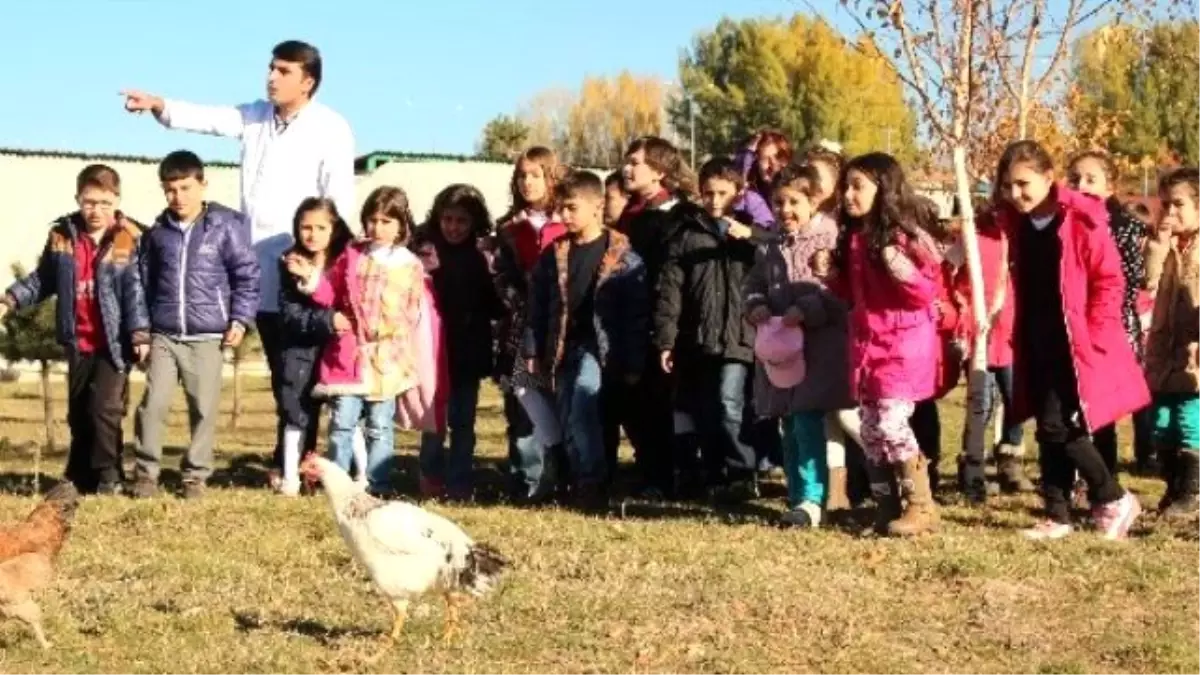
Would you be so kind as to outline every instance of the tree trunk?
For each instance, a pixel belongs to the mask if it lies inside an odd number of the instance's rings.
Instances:
[[[1035,49],[1039,39],[1040,33],[1039,27],[1043,10],[1044,0],[1036,0],[1033,6],[1033,15],[1023,55],[1020,77],[1020,87],[1018,101],[1018,140],[1028,139],[1028,120],[1031,103],[1031,95],[1033,64],[1036,57]]]
[[[962,10],[953,104],[952,131],[952,154],[957,196],[962,207],[962,219],[961,234],[971,288],[971,304],[976,330],[972,346],[968,378],[967,421],[967,450],[976,456],[982,456],[986,433],[987,403],[987,315],[980,257],[971,198],[971,185],[967,167],[967,134],[970,111],[970,87],[977,7],[974,0],[965,0]]]
[[[233,358],[233,395],[231,419],[231,426],[234,430],[239,428],[240,420],[242,413],[242,391],[241,358]]]
[[[34,495],[38,494],[40,490],[41,462],[43,450],[53,454],[56,450],[54,436],[54,409],[51,388],[51,373],[52,363],[48,360],[41,360],[40,382],[44,413],[44,423],[45,441],[44,446],[40,445],[35,448],[34,461]]]
[[[966,450],[977,457],[982,457],[985,449],[988,410],[986,406],[988,381],[987,362],[988,330],[984,330],[987,315],[979,249],[975,226],[973,209],[969,207],[962,209],[962,223],[961,232],[971,289],[971,305],[974,324],[977,328],[971,348],[968,375],[967,421]],[[966,149],[960,145],[953,149],[953,158],[958,198],[962,204],[970,204],[970,185],[966,164]]]

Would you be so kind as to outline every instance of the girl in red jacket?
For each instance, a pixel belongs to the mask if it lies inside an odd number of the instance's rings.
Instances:
[[[510,497],[517,503],[541,501],[550,496],[555,476],[550,466],[562,451],[563,437],[546,377],[527,373],[524,359],[516,358],[524,330],[531,269],[543,251],[567,231],[553,210],[553,190],[564,171],[553,150],[535,145],[516,159],[511,183],[512,208],[498,223],[496,238],[495,281],[499,297],[505,309],[498,329],[499,345],[496,363],[495,378],[503,393],[510,463]]]
[[[1044,148],[1032,141],[1020,141],[1009,146],[999,162],[996,181],[998,211],[995,217],[1010,237],[1010,257],[1015,294],[1014,347],[1014,421],[1036,417],[1046,519],[1024,534],[1033,539],[1059,539],[1071,533],[1069,502],[1076,468],[1087,483],[1095,524],[1106,539],[1123,539],[1142,509],[1135,496],[1127,493],[1111,475],[1089,434],[1148,404],[1149,394],[1143,376],[1125,334],[1122,319],[1124,284],[1120,258],[1107,224],[1108,214],[1102,201],[1055,184],[1053,162]]]

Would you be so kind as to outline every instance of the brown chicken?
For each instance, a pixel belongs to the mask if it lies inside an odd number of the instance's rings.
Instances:
[[[49,647],[41,623],[41,610],[33,598],[34,593],[49,584],[53,577],[54,564],[69,532],[81,496],[70,482],[64,482],[48,492],[42,502],[21,522],[0,526],[0,617],[16,618],[28,625],[43,649]]]

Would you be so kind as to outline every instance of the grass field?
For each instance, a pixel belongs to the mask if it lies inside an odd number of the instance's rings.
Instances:
[[[17,622],[0,623],[0,672],[294,672],[317,671],[414,672],[642,672],[669,671],[754,672],[856,671],[861,672],[1196,672],[1200,666],[1197,525],[1172,526],[1145,517],[1128,543],[1107,543],[1088,532],[1051,545],[1023,542],[1014,529],[1034,523],[1035,497],[998,498],[985,510],[946,506],[943,534],[912,541],[859,539],[838,531],[779,531],[768,514],[781,508],[778,490],[749,509],[730,514],[695,506],[630,508],[624,517],[596,518],[556,509],[521,510],[495,505],[432,507],[503,550],[517,565],[496,594],[468,609],[463,637],[448,645],[441,642],[442,607],[435,597],[415,611],[404,638],[381,661],[367,663],[391,618],[337,535],[324,498],[283,499],[260,489],[274,426],[271,403],[262,380],[249,382],[248,412],[241,429],[221,429],[216,487],[202,502],[184,502],[166,493],[146,502],[112,497],[86,499],[60,562],[58,581],[42,595],[51,650],[43,652]],[[32,441],[41,439],[41,405],[35,385],[0,385],[0,519],[22,518],[31,506]],[[479,427],[479,482],[494,486],[502,479],[503,425],[496,396],[490,389],[482,404]],[[942,405],[946,448],[958,437],[963,410],[955,398]],[[1162,491],[1160,481],[1122,478],[1150,506]],[[184,444],[186,417],[180,395],[171,422],[170,445]],[[414,437],[401,436],[406,485],[415,485]],[[42,464],[55,477],[64,463],[60,452]],[[62,448],[67,437],[64,423],[56,434]],[[165,466],[178,468],[178,449]]]

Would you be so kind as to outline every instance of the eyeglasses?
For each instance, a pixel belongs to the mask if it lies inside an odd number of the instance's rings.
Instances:
[[[110,212],[115,208],[115,204],[113,201],[105,200],[99,200],[83,199],[79,201],[80,208],[85,211],[93,211]]]

